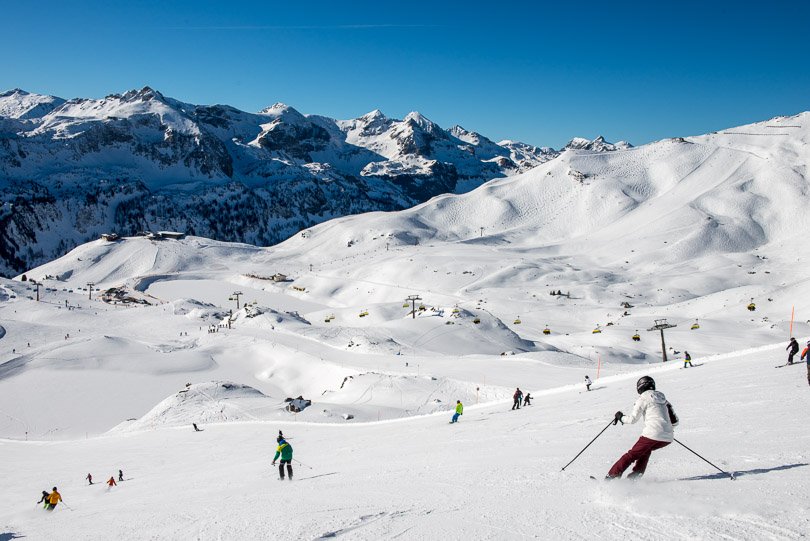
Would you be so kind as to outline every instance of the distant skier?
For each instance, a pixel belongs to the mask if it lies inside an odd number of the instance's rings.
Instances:
[[[89,485],[93,485],[92,476],[89,472],[86,478],[87,481],[88,479]]]
[[[789,352],[787,364],[789,365],[794,363],[793,359],[795,354],[799,352],[800,347],[795,337],[791,337],[790,341],[786,349]]]
[[[690,353],[689,355],[688,351],[684,351],[684,368],[688,367],[686,366],[693,367],[692,363]]]
[[[588,391],[592,390],[590,388],[592,384],[592,382],[587,374],[585,377],[585,381],[586,389]]]
[[[524,398],[523,403],[524,407],[525,406],[531,405],[531,401],[532,397],[531,397],[530,393],[527,393]]]
[[[519,409],[520,409],[521,402],[523,397],[523,393],[522,392],[518,387],[513,395],[513,403],[512,410]]]
[[[463,414],[463,404],[459,401],[461,400],[457,400],[457,404],[455,410],[455,412],[450,423],[454,423],[458,422],[458,418]]]
[[[113,486],[117,486],[117,484],[113,476],[111,476],[109,480],[107,482],[108,488],[112,488]]]
[[[674,428],[678,423],[678,419],[671,405],[666,399],[664,394],[655,390],[655,382],[650,376],[644,376],[638,380],[637,385],[638,398],[630,415],[626,417],[621,411],[615,412],[614,425],[619,422],[636,423],[640,418],[644,418],[644,427],[641,436],[634,446],[614,464],[605,479],[620,478],[626,469],[635,462],[633,469],[627,478],[639,478],[644,474],[652,451],[662,448],[670,444],[674,438]]]
[[[36,503],[39,504],[44,504],[44,507],[47,508],[48,504],[49,493],[46,491],[42,491],[42,495],[40,500]]]
[[[53,487],[53,490],[48,496],[46,509],[49,511],[52,511],[60,501],[63,501],[61,496],[57,489],[57,487]]]
[[[198,432],[202,430],[198,428],[199,427],[195,424],[197,423],[192,423],[194,430]]]
[[[122,470],[120,469],[119,468],[118,477],[118,481],[120,482],[124,481],[123,474]]]
[[[287,473],[290,481],[293,479],[293,471],[291,463],[293,456],[293,448],[281,435],[277,438],[278,446],[272,462],[273,467],[280,455],[281,459],[279,465],[279,476],[280,480],[284,480],[285,476],[284,467],[286,463]]]

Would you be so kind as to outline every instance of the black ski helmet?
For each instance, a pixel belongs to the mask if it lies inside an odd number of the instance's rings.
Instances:
[[[655,390],[655,382],[652,377],[646,376],[642,376],[637,382],[637,390],[638,394],[641,394],[648,390]]]

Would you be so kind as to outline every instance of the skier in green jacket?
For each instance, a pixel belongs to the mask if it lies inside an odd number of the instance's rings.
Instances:
[[[455,412],[452,418],[451,423],[455,423],[459,421],[458,420],[459,416],[463,414],[463,406],[459,399],[458,401],[457,399],[457,404],[455,410]]]
[[[293,447],[286,441],[282,435],[279,435],[277,439],[278,446],[271,465],[276,466],[276,461],[280,455],[281,459],[279,465],[279,479],[283,481],[285,477],[284,466],[286,463],[287,472],[289,480],[293,480],[293,469],[291,463],[293,456]]]

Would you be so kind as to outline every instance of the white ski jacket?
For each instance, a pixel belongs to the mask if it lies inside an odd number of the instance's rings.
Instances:
[[[678,421],[672,408],[672,415],[675,419],[673,424],[670,418],[670,411],[671,407],[663,393],[653,390],[647,390],[639,396],[630,415],[623,415],[622,422],[628,423],[636,423],[639,419],[644,418],[644,427],[641,435],[652,440],[668,442],[672,442],[674,438],[674,431],[673,426],[677,426]]]

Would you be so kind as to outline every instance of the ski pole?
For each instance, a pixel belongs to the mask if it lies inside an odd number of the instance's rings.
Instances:
[[[595,437],[567,464],[563,467],[561,471],[563,471],[570,465],[599,437],[612,425],[617,423],[615,420],[611,420],[599,434]]]
[[[731,480],[735,480],[734,474],[725,471],[721,469],[715,465],[681,442],[677,439],[673,438],[676,443],[677,443],[701,459],[719,471],[724,474],[729,475]]]
[[[314,469],[312,467],[302,463],[298,460],[293,458],[293,460],[299,464],[300,465],[306,467],[310,469]]]

